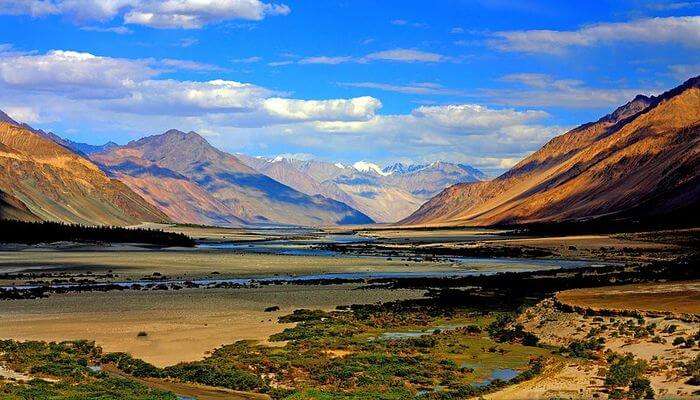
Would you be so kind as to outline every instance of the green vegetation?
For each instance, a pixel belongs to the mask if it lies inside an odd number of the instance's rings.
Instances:
[[[610,398],[642,398],[647,399],[654,398],[655,394],[648,379],[644,377],[648,367],[647,363],[643,360],[635,360],[631,354],[627,354],[623,356],[615,354],[611,354],[608,358],[609,367],[605,375],[605,385],[610,389]],[[628,387],[627,392],[623,391],[620,387]]]
[[[285,347],[267,347],[244,341],[221,347],[204,360],[165,368],[167,376],[187,381],[227,387],[233,389],[265,392],[276,398],[297,399],[449,399],[481,394],[497,389],[506,383],[497,380],[490,382],[490,374],[497,368],[514,368],[520,372],[516,379],[529,379],[541,370],[542,364],[539,357],[549,355],[549,350],[520,344],[526,336],[516,325],[511,326],[513,312],[484,313],[467,307],[443,306],[433,300],[425,300],[353,307],[349,310],[331,312],[300,310],[279,319],[285,322],[298,322],[296,326],[272,336],[270,340],[287,341]],[[490,332],[498,337],[490,337]]]
[[[40,379],[33,379],[25,383],[4,383],[0,379],[0,400],[27,399],[66,399],[85,400],[89,399],[112,400],[124,399],[147,400],[176,400],[176,396],[170,393],[151,389],[135,381],[111,376],[105,373],[91,369],[89,365],[105,362],[100,348],[95,346],[93,342],[79,341],[55,343],[35,342],[18,342],[3,339],[0,343],[0,359],[9,369],[25,373],[36,378],[47,377],[58,382],[51,382]]]
[[[483,312],[474,308],[450,305],[446,306],[433,299],[354,307],[349,309],[330,312],[300,309],[280,320],[295,321],[297,325],[273,336],[271,340],[288,341],[284,346],[265,346],[245,341],[223,346],[201,361],[183,363],[161,369],[123,353],[105,354],[91,342],[44,343],[4,341],[0,346],[1,360],[14,371],[61,379],[59,384],[42,383],[42,393],[62,398],[64,392],[79,399],[83,391],[93,388],[96,398],[110,387],[124,398],[167,398],[161,393],[149,392],[137,384],[131,388],[116,381],[108,374],[91,370],[90,365],[110,365],[136,378],[164,378],[240,390],[266,393],[277,399],[300,399],[313,397],[319,399],[454,399],[491,392],[511,383],[490,378],[495,369],[512,368],[517,375],[511,382],[529,379],[541,371],[544,357],[551,356],[550,350],[522,344],[532,341],[513,320],[514,311]],[[13,394],[32,389],[34,384],[16,384],[5,392]]]
[[[566,353],[573,357],[593,359],[598,359],[599,357],[597,353],[599,351],[604,347],[605,340],[601,337],[597,338],[589,338],[585,340],[574,340],[565,348],[561,350],[562,353]]]
[[[700,355],[696,355],[695,359],[685,365],[685,370],[686,374],[690,377],[688,383],[694,385],[700,385]]]
[[[102,226],[88,226],[50,222],[24,222],[12,220],[0,220],[0,242],[34,244],[48,242],[64,241],[93,243],[97,242],[114,243],[138,243],[162,246],[193,247],[195,244],[194,240],[187,236],[179,233],[174,233],[151,229],[130,229],[118,227]]]
[[[90,400],[96,399],[105,400],[120,400],[124,399],[137,400],[176,400],[177,396],[171,393],[152,389],[127,379],[105,377],[75,384],[62,382],[58,383],[52,383],[41,380],[33,380],[25,384],[0,384],[0,400],[53,399]]]

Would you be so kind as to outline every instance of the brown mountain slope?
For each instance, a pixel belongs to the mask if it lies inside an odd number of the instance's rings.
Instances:
[[[87,224],[127,225],[145,222],[165,222],[169,219],[155,207],[147,202],[122,183],[106,176],[95,164],[48,139],[24,127],[8,122],[0,121],[0,190],[2,194],[1,217],[28,220],[43,220]]]
[[[244,221],[251,223],[274,223],[300,225],[328,225],[373,222],[367,216],[340,202],[320,196],[310,196],[295,190],[262,174],[247,166],[234,156],[214,148],[204,138],[193,132],[187,133],[171,130],[163,134],[144,138],[130,143],[124,146],[93,154],[91,158],[122,179],[134,189],[141,192],[180,222],[197,222],[208,219],[226,219],[231,223]],[[170,180],[171,185],[163,185],[163,176]],[[182,208],[182,212],[177,212],[175,206]]]
[[[554,139],[506,173],[492,181],[452,186],[432,199],[402,223],[408,225],[485,225],[542,222],[555,222],[611,216],[623,216],[634,218],[678,212],[682,207],[694,207],[699,200],[698,181],[700,117],[700,78],[693,78],[679,87],[656,98],[637,97],[631,102],[595,123],[584,125]]]

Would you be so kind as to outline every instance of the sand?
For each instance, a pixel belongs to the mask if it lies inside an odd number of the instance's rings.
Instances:
[[[210,350],[240,340],[255,340],[264,342],[271,335],[293,325],[277,323],[277,318],[298,308],[331,309],[338,305],[348,305],[356,303],[370,303],[422,296],[422,291],[373,289],[354,290],[357,285],[307,286],[284,285],[249,289],[185,289],[177,291],[140,291],[73,293],[52,296],[46,299],[3,301],[0,310],[0,338],[6,339],[55,341],[79,339],[94,340],[108,352],[124,351],[159,366],[166,366],[180,362],[200,359]],[[271,306],[279,306],[281,310],[268,313],[263,310]],[[136,337],[141,330],[148,334],[144,337]]]
[[[593,398],[593,393],[602,386],[603,380],[595,376],[598,368],[595,364],[582,362],[574,363],[558,360],[552,360],[541,373],[532,379],[507,387],[497,392],[483,396],[484,399],[493,400],[528,399],[553,399],[557,398],[576,399],[588,399]]]
[[[552,299],[547,299],[529,308],[521,315],[520,320],[526,330],[533,333],[540,338],[540,343],[556,346],[566,346],[575,339],[584,340],[591,329],[605,326],[612,328],[597,334],[605,339],[604,348],[619,354],[632,353],[635,358],[647,360],[651,368],[646,377],[650,379],[653,389],[662,397],[674,396],[687,397],[697,389],[685,383],[687,379],[681,371],[683,364],[691,361],[698,353],[697,345],[690,348],[672,346],[673,339],[678,336],[692,336],[698,331],[698,324],[667,317],[645,317],[645,324],[655,323],[657,327],[651,336],[636,338],[626,335],[614,338],[613,332],[617,331],[612,323],[618,321],[624,324],[637,319],[619,316],[598,318],[587,317],[574,312],[563,312],[556,308]],[[564,371],[555,373],[543,374],[543,379],[537,382],[536,388],[526,383],[508,389],[504,396],[495,398],[539,398],[539,393],[546,399],[548,391],[556,392],[562,388],[562,379],[573,374]],[[602,380],[600,368],[584,368],[584,362],[570,361],[578,365],[573,367],[578,371],[579,378],[589,382]],[[669,325],[676,325],[677,329],[674,333],[663,332]],[[579,397],[588,398],[586,390],[594,390],[595,386],[589,385]],[[655,335],[663,339],[663,343],[654,343],[652,339]],[[605,362],[597,362],[599,367],[605,367]]]
[[[217,277],[244,277],[348,272],[417,271],[433,270],[437,267],[447,271],[457,269],[448,263],[413,262],[372,257],[347,257],[274,255],[270,254],[245,254],[224,250],[132,250],[116,247],[112,249],[97,251],[71,250],[46,250],[0,251],[0,273],[28,271],[33,271],[105,274],[110,271],[117,275],[113,280],[120,281],[141,279],[156,272],[175,279],[203,278],[218,272]],[[0,280],[1,284],[10,284],[14,281]]]
[[[668,312],[682,314],[695,314],[700,316],[700,281],[682,282],[641,284],[568,290],[557,294],[558,300],[568,305],[595,309],[634,310],[658,312]]]

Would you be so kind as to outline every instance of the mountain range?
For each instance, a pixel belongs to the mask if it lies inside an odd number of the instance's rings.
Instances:
[[[42,165],[41,151],[48,148],[89,168],[95,175],[128,193],[127,197],[139,202],[139,206],[123,210],[123,216],[115,216],[114,205],[108,205],[110,196],[99,192],[100,188],[94,187],[90,200],[102,197],[105,202],[104,206],[74,207],[58,193],[65,191],[47,174],[35,176],[29,187],[38,188],[45,195],[28,195],[28,187],[20,186],[12,174],[6,174],[0,197],[4,217],[31,220],[52,220],[93,224],[124,224],[171,221],[196,224],[238,226],[249,224],[285,224],[310,226],[398,221],[414,211],[433,194],[451,184],[485,178],[482,173],[468,166],[445,163],[418,165],[396,164],[384,170],[370,162],[359,162],[352,166],[318,161],[304,161],[282,158],[269,159],[229,154],[213,147],[197,133],[174,130],[136,140],[122,146],[112,142],[99,146],[75,142],[16,121],[0,112],[0,120],[4,127],[3,144],[11,146],[37,165]],[[69,175],[78,171],[67,168],[60,180],[62,185],[72,184]],[[57,211],[61,208],[80,210],[92,209],[90,216],[81,216],[81,212]],[[154,215],[128,214],[132,210],[147,209]],[[11,138],[32,139],[33,143],[23,146]],[[17,161],[8,154],[2,154],[4,163]],[[76,201],[80,196],[77,189],[69,196]],[[26,166],[37,171],[41,168]],[[105,215],[98,215],[101,209]]]
[[[426,203],[416,212],[402,221],[401,225],[472,225],[477,226],[597,220],[615,220],[674,219],[697,220],[700,191],[698,176],[700,153],[700,77],[694,77],[680,86],[657,97],[639,96],[595,122],[585,124],[555,138],[502,175],[490,181],[454,185],[446,189]]]
[[[130,225],[145,222],[169,222],[168,217],[156,207],[131,190],[120,181],[110,178],[94,163],[31,129],[14,121],[2,112],[0,116],[0,217],[29,221],[49,220],[94,225]]]
[[[302,192],[310,194],[317,194],[340,201],[364,213],[377,222],[396,222],[408,216],[420,207],[425,201],[445,188],[456,183],[478,181],[486,178],[485,174],[474,168],[466,165],[441,162],[414,165],[394,164],[383,169],[374,163],[363,161],[350,165],[313,160],[305,161],[282,157],[270,158],[245,156],[239,154],[238,157],[253,168],[270,177]]]
[[[697,220],[700,191],[698,183],[700,127],[700,77],[693,78],[676,88],[656,97],[639,96],[595,122],[585,124],[553,139],[498,178],[486,181],[483,173],[467,165],[442,162],[426,164],[392,164],[383,168],[365,160],[351,165],[315,160],[300,160],[282,157],[269,158],[230,154],[216,148],[195,132],[170,131],[120,145],[113,143],[97,146],[78,143],[18,122],[0,111],[0,217],[33,221],[45,220],[97,225],[130,225],[146,222],[175,222],[213,225],[284,224],[313,226],[397,221],[404,226],[486,226],[600,220]]]
[[[369,217],[341,202],[319,195],[308,195],[281,183],[251,168],[235,156],[212,147],[202,136],[192,132],[187,133],[176,130],[170,130],[160,135],[149,136],[122,146],[111,147],[89,155],[100,166],[157,206],[173,219],[179,222],[220,225],[263,224],[286,224],[311,226],[345,224],[362,224],[374,222]]]

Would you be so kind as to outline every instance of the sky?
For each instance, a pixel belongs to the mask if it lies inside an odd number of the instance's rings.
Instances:
[[[0,108],[16,119],[76,141],[99,144],[109,141],[121,143],[173,129],[198,132],[214,145],[232,153],[317,159],[350,163],[363,160],[377,163],[451,161],[468,163],[492,175],[500,173],[554,137],[578,125],[597,119],[639,94],[656,95],[700,73],[700,2],[628,0],[577,2],[526,0],[439,0],[435,1],[323,0],[0,0]]]

